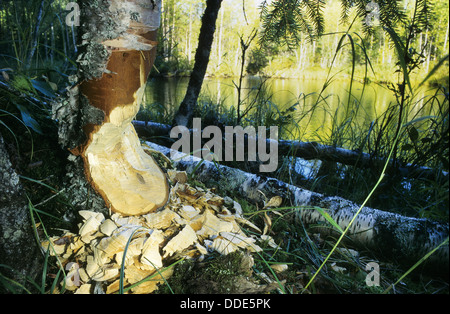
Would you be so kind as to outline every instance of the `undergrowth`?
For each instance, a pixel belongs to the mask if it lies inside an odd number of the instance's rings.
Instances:
[[[356,117],[363,114],[364,89],[373,83],[367,77],[368,71],[374,71],[366,54],[363,38],[349,31],[341,36],[336,55],[343,46],[349,46],[353,58],[347,101],[336,107],[338,111],[328,111],[330,96],[326,91],[339,73],[330,68],[322,89],[317,93],[300,96],[292,107],[280,109],[265,91],[263,82],[256,97],[248,104],[250,108],[242,117],[240,125],[245,126],[275,125],[279,127],[281,139],[301,139],[314,114],[324,113],[331,117],[332,122],[328,137],[317,137],[318,142],[368,153],[375,159],[379,158],[383,161],[366,168],[358,168],[337,163],[323,162],[317,175],[311,179],[295,175],[288,167],[295,156],[282,156],[277,172],[270,175],[281,180],[328,195],[338,195],[359,204],[414,217],[422,217],[448,222],[448,150],[449,102],[448,85],[427,84],[432,75],[440,70],[441,66],[448,66],[448,56],[444,57],[422,82],[412,82],[410,75],[423,61],[418,51],[408,48],[413,45],[414,37],[410,34],[401,39],[394,30],[387,30],[397,53],[397,81],[383,85],[391,91],[397,101],[388,104],[386,109],[366,125],[356,125]],[[277,218],[270,232],[278,247],[265,246],[262,254],[255,257],[254,273],[269,274],[275,281],[286,280],[284,293],[324,293],[329,292],[352,293],[448,293],[448,280],[429,277],[421,271],[420,265],[428,256],[422,259],[409,270],[401,269],[397,264],[378,261],[383,277],[380,287],[369,287],[364,280],[367,276],[366,263],[374,259],[370,252],[348,253],[342,245],[341,238],[320,239],[317,235],[309,233],[305,226],[292,222],[292,212]],[[204,119],[207,125],[233,125],[239,116],[233,108],[227,109],[221,104],[202,99],[198,104],[195,116]],[[407,165],[431,168],[434,173],[434,180],[421,176],[414,178],[405,177],[400,171],[384,176],[386,165],[390,161],[398,168]],[[364,56],[363,92],[357,98],[352,88],[352,83],[355,79],[356,55]],[[247,203],[248,213],[256,224],[264,225],[262,214],[255,215],[258,209]],[[278,275],[267,269],[267,265],[287,263],[289,271]],[[251,163],[220,162],[252,172],[255,167]],[[309,107],[304,104],[311,98],[315,99]],[[441,245],[449,245],[447,239]],[[413,17],[411,24],[417,23]],[[238,199],[241,204],[246,200]]]
[[[350,83],[347,102],[342,101],[335,112],[330,112],[328,88],[340,73],[331,67],[322,89],[316,93],[299,96],[293,105],[287,107],[274,103],[263,80],[259,88],[241,99],[243,111],[238,114],[235,108],[228,108],[205,97],[200,99],[194,116],[201,117],[205,125],[234,125],[239,119],[242,126],[279,126],[279,138],[295,140],[303,138],[314,114],[324,114],[333,118],[327,137],[315,135],[318,142],[366,152],[386,160],[390,155],[398,166],[407,164],[430,167],[436,172],[435,180],[423,178],[413,179],[405,178],[400,174],[388,176],[378,183],[382,169],[377,165],[364,169],[324,161],[316,177],[306,178],[292,172],[289,167],[294,159],[292,155],[280,157],[278,171],[272,175],[281,180],[329,195],[338,195],[360,204],[367,200],[366,205],[415,217],[425,217],[448,222],[448,178],[442,176],[443,170],[448,172],[449,116],[449,101],[448,86],[433,81],[431,86],[427,84],[433,74],[448,66],[448,55],[433,69],[425,80],[415,85],[409,78],[412,71],[421,64],[420,55],[409,49],[392,29],[389,33],[396,49],[398,57],[398,80],[385,85],[398,99],[367,125],[355,125],[355,117],[362,114],[364,97],[355,97]],[[13,166],[20,175],[29,200],[30,215],[34,220],[36,235],[44,237],[61,229],[75,228],[73,219],[65,219],[70,211],[70,195],[65,195],[62,179],[67,153],[61,151],[57,144],[56,126],[52,120],[49,102],[62,91],[68,76],[74,69],[70,53],[64,53],[56,47],[39,43],[37,53],[27,65],[24,61],[30,54],[31,45],[20,46],[16,37],[9,40],[16,51],[6,58],[3,54],[0,83],[0,132],[6,142]],[[284,283],[277,292],[288,293],[435,293],[448,293],[448,281],[429,277],[418,268],[410,273],[394,264],[379,261],[383,276],[379,287],[366,286],[366,262],[375,260],[370,252],[352,252],[342,244],[336,248],[337,238],[322,239],[300,223],[294,223],[294,208],[269,213],[272,223],[269,233],[277,245],[264,244],[262,253],[254,255],[253,275],[263,281],[267,275],[274,281]],[[372,83],[365,79],[371,68],[362,37],[349,31],[341,36],[336,54],[344,47],[349,48],[352,58],[350,81],[356,80],[356,55],[364,56],[364,89]],[[64,275],[64,269],[45,254],[41,282],[29,281],[39,293],[52,293]],[[204,262],[215,278],[203,274],[202,280],[220,279],[226,284],[228,272],[240,272],[234,255],[226,257],[213,256]],[[168,123],[172,120],[171,113],[163,106],[155,104],[139,112],[137,119]],[[262,227],[266,224],[263,215],[256,206],[242,199],[237,199],[252,222]],[[172,293],[185,292],[182,278],[173,277],[160,292]],[[69,52],[71,30],[66,29],[59,40]],[[224,163],[250,172],[255,168],[252,163]],[[275,273],[270,265],[287,264],[287,272]],[[1,276],[0,284],[14,292],[17,287]],[[193,265],[186,261],[175,266],[182,274]],[[32,30],[20,28],[20,34],[30,42]],[[43,55],[45,50],[54,51],[55,61]],[[49,29],[52,21],[46,21],[43,25]],[[52,22],[59,20],[57,13]]]

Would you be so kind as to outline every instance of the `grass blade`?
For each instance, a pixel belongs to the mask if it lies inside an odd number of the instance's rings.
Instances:
[[[313,208],[313,209],[318,211],[326,220],[342,234],[344,233],[344,231],[336,222],[326,211],[327,210],[322,208],[316,207]]]
[[[449,237],[447,237],[444,241],[431,251],[429,252],[417,262],[407,271],[393,284],[388,287],[383,293],[384,294],[386,294],[388,292],[396,285],[400,282],[416,268],[427,259],[436,251],[442,246],[444,245],[448,245],[449,243]]]

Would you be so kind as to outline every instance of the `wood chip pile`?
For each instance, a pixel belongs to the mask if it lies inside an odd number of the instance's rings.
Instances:
[[[261,234],[261,230],[243,217],[241,205],[229,198],[223,198],[206,189],[192,187],[185,183],[178,182],[172,187],[167,205],[160,211],[139,216],[131,216],[125,217],[115,212],[108,218],[100,213],[89,211],[80,211],[83,221],[79,226],[79,234],[66,232],[61,236],[55,236],[41,243],[43,249],[53,256],[57,256],[61,264],[66,270],[66,277],[62,283],[66,289],[78,293],[115,293],[119,291],[121,267],[124,260],[123,286],[127,293],[151,293],[173,273],[173,267],[167,266],[183,258],[195,258],[201,260],[209,253],[215,251],[225,255],[238,250],[254,252],[261,250],[257,242],[271,240],[268,236],[247,236],[239,226],[245,225]],[[186,173],[172,172],[173,177],[183,177]]]

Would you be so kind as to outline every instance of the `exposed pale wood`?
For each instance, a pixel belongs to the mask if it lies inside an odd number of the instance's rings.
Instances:
[[[85,21],[83,26],[87,34],[86,38],[92,38],[92,42],[84,42],[86,52],[95,49],[99,55],[106,50],[107,56],[99,62],[94,55],[81,54],[78,60],[80,64],[80,92],[88,101],[88,106],[104,113],[103,121],[89,122],[83,126],[87,139],[85,143],[71,150],[75,154],[81,155],[84,161],[86,177],[112,210],[127,215],[138,215],[154,211],[166,203],[168,196],[168,185],[165,175],[152,158],[142,150],[138,137],[131,122],[138,111],[143,95],[147,78],[155,58],[156,30],[159,25],[160,1],[156,1],[154,6],[135,0],[113,0],[109,2],[110,7],[102,10],[92,3],[84,2],[81,18]],[[104,25],[98,25],[112,18],[116,23],[114,31],[102,33]],[[89,33],[97,29],[98,34]],[[92,71],[95,67],[99,72]],[[93,10],[99,10],[95,15]],[[93,29],[89,29],[90,24]]]

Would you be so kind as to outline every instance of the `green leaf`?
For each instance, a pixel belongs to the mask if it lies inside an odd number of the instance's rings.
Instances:
[[[427,119],[431,119],[433,121],[434,121],[433,118],[436,118],[436,116],[432,115],[427,115],[429,116],[425,116],[417,118],[408,122],[403,125],[403,127],[409,126],[410,125]]]
[[[417,142],[419,135],[418,131],[417,130],[414,126],[410,126],[412,127],[408,128],[408,133],[410,138],[412,142]]]
[[[406,51],[406,48],[401,40],[393,29],[389,28],[385,28],[394,43],[395,49],[396,50],[399,61],[400,66],[407,85],[409,90],[412,95],[413,93],[412,88],[407,67],[407,62],[405,59],[404,55]]]
[[[52,87],[48,82],[33,80],[31,80],[31,82],[34,88],[45,96],[51,98],[57,97],[56,96]]]
[[[426,138],[422,138],[421,141],[423,144],[429,143],[432,142],[432,138],[428,137],[424,137]]]
[[[29,80],[26,76],[22,75],[16,75],[11,83],[11,84],[13,87],[13,88],[22,92],[28,92],[32,90],[31,84]]]
[[[440,60],[433,68],[428,74],[419,85],[419,86],[424,84],[429,78],[433,76],[433,75],[445,62],[449,60],[449,54],[448,54]]]
[[[413,145],[410,144],[406,144],[402,146],[402,150],[405,151],[409,151],[414,148]]]
[[[22,120],[26,126],[30,128],[39,134],[43,134],[41,128],[39,124],[31,115],[25,106],[16,103],[17,108],[19,109],[21,114]]]

